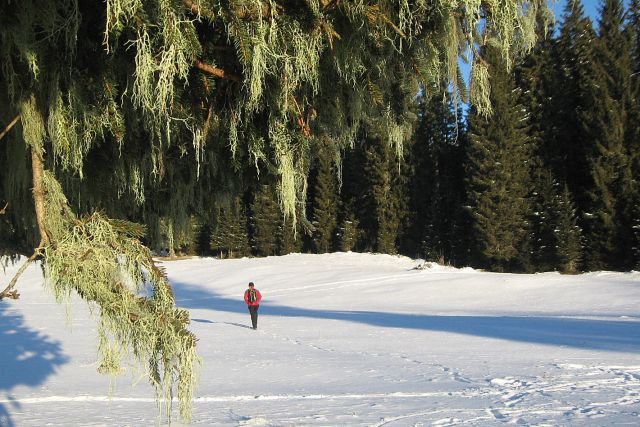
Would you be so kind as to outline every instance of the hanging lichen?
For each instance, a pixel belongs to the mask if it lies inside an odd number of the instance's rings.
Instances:
[[[160,398],[170,405],[172,394],[172,383],[176,382],[181,415],[186,421],[190,418],[193,392],[196,381],[196,366],[198,359],[195,348],[196,338],[187,328],[189,321],[188,311],[175,308],[172,291],[163,272],[156,267],[147,248],[138,240],[144,233],[143,228],[134,223],[109,219],[98,213],[78,219],[70,209],[59,185],[50,173],[44,173],[46,227],[52,243],[45,247],[45,282],[59,301],[67,300],[72,293],[77,293],[86,301],[97,306],[100,315],[99,332],[100,371],[112,374],[119,374],[123,353],[118,348],[129,348],[136,362],[147,366],[148,375]]]
[[[471,79],[472,93],[471,100],[473,104],[482,115],[490,115],[491,113],[490,91],[489,74],[486,65],[480,61],[476,61],[473,66],[472,70]]]

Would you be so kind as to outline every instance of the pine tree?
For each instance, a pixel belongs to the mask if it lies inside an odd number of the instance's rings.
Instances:
[[[490,117],[480,116],[473,106],[469,118],[469,131],[471,143],[468,156],[469,160],[469,203],[471,207],[477,247],[482,265],[497,271],[525,270],[529,268],[529,243],[530,233],[528,221],[531,210],[528,194],[531,187],[530,167],[531,145],[527,132],[527,119],[522,106],[518,104],[518,94],[515,89],[513,79],[499,53],[489,47],[485,52],[491,79],[491,103],[494,111]]]
[[[338,208],[339,208],[337,175],[334,164],[334,154],[332,148],[324,146],[318,151],[313,208],[313,225],[315,229],[313,237],[316,253],[323,253],[330,252],[335,244],[335,238],[337,223]]]

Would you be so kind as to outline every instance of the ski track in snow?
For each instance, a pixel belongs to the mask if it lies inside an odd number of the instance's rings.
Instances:
[[[561,371],[552,376],[559,381],[552,382],[550,378],[536,377],[526,378],[506,377],[483,379],[464,379],[469,382],[485,386],[471,386],[460,391],[408,392],[378,393],[244,395],[205,395],[194,398],[194,408],[210,404],[268,402],[276,407],[286,406],[294,401],[318,401],[328,408],[341,401],[354,402],[385,402],[389,405],[402,400],[429,399],[449,399],[456,403],[442,410],[417,411],[391,417],[383,417],[376,423],[367,424],[375,427],[408,425],[411,420],[421,423],[428,419],[431,426],[482,425],[490,422],[529,424],[528,419],[559,419],[595,420],[626,407],[631,414],[638,413],[640,402],[640,366],[621,366],[562,364],[553,364],[548,367]],[[0,399],[0,404],[39,405],[69,403],[108,403],[112,405],[119,403],[154,403],[154,398],[99,395],[82,395],[78,396],[54,396],[16,399]],[[579,402],[571,402],[569,396],[597,390],[599,395],[607,394],[618,395],[612,399],[592,402],[582,407]],[[273,423],[264,417],[243,419],[238,425],[305,425],[306,421],[298,420],[290,424]],[[476,398],[491,399],[491,406],[487,408],[458,407],[463,398],[469,400]],[[433,364],[444,372],[451,372],[446,366]],[[313,344],[306,344],[322,351],[328,351]],[[439,418],[444,414],[457,416]],[[283,338],[299,344],[295,339]]]
[[[608,359],[612,353],[529,344],[514,349],[509,340],[490,340],[472,335],[454,339],[445,331],[379,327],[363,323],[355,325],[339,318],[308,318],[294,329],[286,317],[266,315],[264,329],[249,332],[244,322],[248,315],[233,310],[221,312],[197,305],[200,331],[213,334],[216,343],[228,346],[205,356],[211,365],[222,363],[222,370],[234,370],[238,362],[233,359],[265,354],[262,367],[269,371],[277,389],[264,388],[254,395],[251,386],[226,388],[226,384],[213,381],[195,393],[193,425],[214,426],[364,426],[377,427],[487,425],[515,424],[537,426],[557,426],[640,425],[640,357],[632,353]],[[155,398],[143,392],[128,393],[116,390],[111,396],[106,390],[82,387],[79,379],[67,388],[37,387],[16,393],[9,387],[2,388],[3,369],[0,365],[0,427],[7,418],[12,426],[135,426],[158,425]],[[380,285],[370,296],[380,311],[414,312],[416,305],[401,306],[405,301],[386,294],[396,283],[404,290],[418,273],[423,283],[443,278],[436,270],[431,276],[412,270],[403,264],[396,274],[388,274],[388,265],[375,273],[376,263],[372,262],[359,270],[346,274],[344,280],[321,280],[328,266],[320,265],[318,276],[309,278],[312,284],[299,286],[292,280],[267,288],[269,298],[295,308],[298,294],[314,299],[320,292],[332,309],[351,310],[348,290]],[[4,312],[19,317],[24,310],[34,318],[42,315],[40,306],[55,304],[45,299],[22,302]],[[453,280],[452,289],[474,290],[467,273],[455,273],[446,281]],[[613,317],[638,319],[637,313],[627,311],[612,317],[606,310],[594,311],[594,317],[605,322]],[[484,275],[476,272],[473,280],[492,284],[498,277],[517,282],[520,276]],[[300,384],[274,381],[289,374],[288,362],[293,372],[302,372]],[[73,367],[92,372],[94,357],[85,355]],[[539,315],[560,317],[569,312],[544,301],[553,308]],[[314,383],[314,375],[328,374],[333,378],[323,384]],[[514,356],[518,349],[541,353],[520,358]],[[214,294],[236,299],[237,295],[211,288]],[[33,357],[33,352],[23,351],[16,360],[14,366],[24,358]],[[299,276],[294,257],[290,276]],[[256,349],[241,343],[247,339],[255,341]],[[237,381],[232,372],[222,376],[228,381]],[[186,295],[177,304],[196,300]],[[432,354],[429,346],[439,344],[438,351]],[[483,346],[494,346],[498,349],[484,352]],[[175,416],[173,426],[183,426]],[[589,306],[583,306],[582,311],[589,314]],[[76,414],[76,419],[59,413]],[[67,380],[53,376],[59,383]],[[204,292],[199,299],[209,298]]]
[[[380,283],[401,281],[403,279],[410,277],[415,277],[416,273],[417,272],[414,271],[403,274],[397,274],[372,277],[364,279],[344,280],[341,281],[325,282],[312,285],[292,287],[287,287],[275,292],[270,292],[270,297],[285,296],[302,291],[319,292],[317,291],[325,292],[330,290],[334,290],[364,285],[368,286],[371,282]]]

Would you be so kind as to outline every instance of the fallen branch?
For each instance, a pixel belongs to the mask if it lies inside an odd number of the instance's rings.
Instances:
[[[11,129],[20,119],[20,115],[18,114],[9,124],[5,129],[5,130],[0,133],[0,140],[2,140],[2,139]]]

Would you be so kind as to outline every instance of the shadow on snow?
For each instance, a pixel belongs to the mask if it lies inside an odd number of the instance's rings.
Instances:
[[[9,427],[14,425],[10,415],[10,409],[20,409],[19,403],[13,400],[11,390],[17,386],[26,386],[33,387],[41,384],[56,371],[57,367],[68,362],[68,357],[63,354],[61,344],[47,336],[26,326],[22,316],[11,311],[9,303],[0,301],[0,398],[10,402],[6,406],[0,403],[0,425]]]
[[[379,327],[415,329],[447,332],[524,342],[599,350],[633,352],[640,352],[640,322],[537,316],[464,316],[420,315],[397,313],[351,310],[329,310],[301,308],[272,304],[265,297],[265,303],[260,306],[260,315],[338,320],[366,324]],[[184,308],[249,314],[240,292],[238,299],[231,299],[194,285],[174,281],[173,285],[176,296],[176,303]]]

